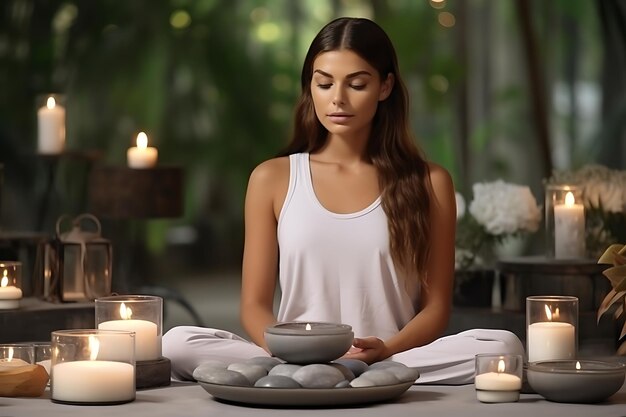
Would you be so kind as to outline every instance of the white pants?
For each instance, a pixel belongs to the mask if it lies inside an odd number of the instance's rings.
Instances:
[[[421,384],[468,384],[473,382],[475,366],[475,355],[481,353],[506,354],[517,354],[524,355],[524,349],[521,342],[513,333],[503,330],[473,329],[439,339],[426,346],[416,348],[394,355],[391,359],[416,368],[420,371],[420,378],[415,382]],[[163,336],[163,355],[172,361],[172,378],[180,380],[193,380],[192,375],[195,368],[206,360],[219,360],[230,364],[258,356],[269,356],[267,352],[255,344],[227,331],[191,326],[174,327]]]

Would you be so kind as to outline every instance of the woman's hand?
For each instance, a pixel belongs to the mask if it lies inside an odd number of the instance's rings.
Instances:
[[[368,337],[364,338],[355,338],[353,341],[353,346],[344,356],[344,358],[351,359],[357,359],[370,364],[386,359],[390,356],[387,352],[388,350],[386,345],[381,339],[374,337]]]

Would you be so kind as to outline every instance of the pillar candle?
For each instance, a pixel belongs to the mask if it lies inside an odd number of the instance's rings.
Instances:
[[[565,199],[565,204],[559,204],[554,206],[555,236],[555,259],[568,259],[583,258],[585,254],[585,229],[584,206],[575,202],[573,192],[567,192]]]
[[[572,324],[563,322],[537,322],[528,325],[528,361],[533,362],[543,360],[574,359],[576,349],[575,336],[575,329]]]
[[[136,142],[137,146],[129,148],[127,152],[127,162],[129,167],[137,169],[150,168],[156,165],[158,156],[158,152],[156,148],[147,146],[148,140],[147,136],[144,132],[140,132],[137,137]]]
[[[65,108],[57,103],[53,97],[48,97],[46,106],[41,107],[37,112],[38,118],[38,152],[42,154],[58,154],[63,151],[65,144]]]
[[[507,402],[514,402],[519,400],[519,392],[521,388],[521,380],[518,376],[502,372],[489,372],[481,374],[475,376],[475,387],[477,391],[477,399],[482,402],[492,403]]]
[[[131,401],[135,398],[135,381],[134,368],[131,364],[111,361],[87,360],[83,361],[66,362],[57,364],[52,367],[51,396],[53,400],[70,402],[93,403],[122,402]]]

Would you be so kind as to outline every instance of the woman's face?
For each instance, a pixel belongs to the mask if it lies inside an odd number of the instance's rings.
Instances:
[[[316,114],[321,123],[331,134],[342,135],[351,135],[368,134],[379,102],[387,98],[393,84],[392,76],[382,82],[376,69],[354,52],[344,49],[321,53],[313,62],[313,76],[311,82],[311,92]]]

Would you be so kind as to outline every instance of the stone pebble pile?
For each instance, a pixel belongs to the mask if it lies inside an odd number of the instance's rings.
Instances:
[[[409,367],[401,363],[388,360],[375,363],[371,365],[356,359],[338,359],[329,363],[321,364],[298,365],[284,362],[277,358],[271,357],[256,357],[244,361],[230,364],[216,360],[211,360],[203,363],[194,370],[193,376],[196,380],[208,383],[233,386],[248,387],[293,389],[298,388],[324,389],[333,388],[354,388],[393,385],[403,383],[413,382],[419,377],[419,373],[415,368]]]

